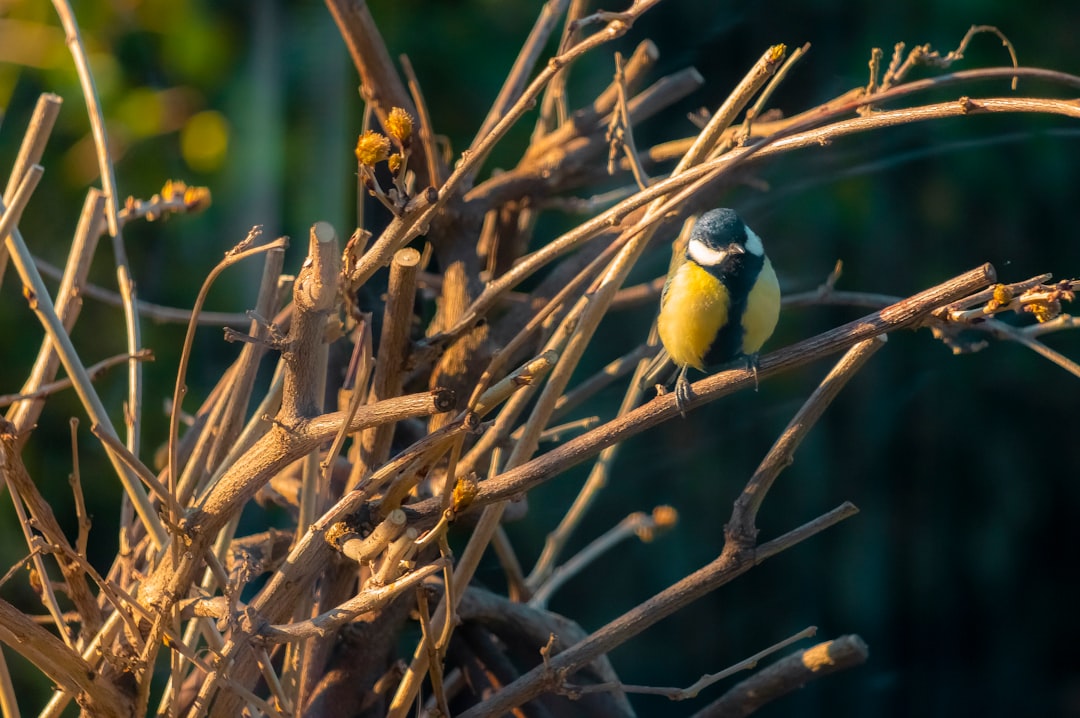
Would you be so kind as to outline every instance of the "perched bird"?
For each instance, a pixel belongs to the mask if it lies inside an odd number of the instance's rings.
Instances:
[[[703,213],[693,226],[683,251],[673,259],[661,298],[657,329],[666,354],[679,369],[675,390],[678,405],[681,411],[689,397],[689,385],[685,377],[689,367],[705,372],[706,367],[720,365],[740,357],[747,357],[751,363],[776,326],[780,308],[780,291],[776,275],[759,238],[732,209],[722,208]]]

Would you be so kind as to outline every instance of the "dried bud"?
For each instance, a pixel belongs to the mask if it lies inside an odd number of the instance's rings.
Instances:
[[[186,188],[183,196],[184,200],[185,209],[190,212],[198,212],[203,210],[210,206],[211,202],[211,193],[208,187],[195,186]]]
[[[660,534],[674,527],[678,521],[678,511],[671,506],[663,505],[654,508],[650,519],[641,514],[641,524],[635,530],[637,537],[642,541],[647,543],[652,541]]]
[[[478,485],[474,477],[471,475],[458,480],[453,489],[451,507],[454,512],[458,513],[468,507],[475,498],[478,492]]]
[[[325,534],[325,541],[336,550],[341,551],[343,542],[347,539],[358,537],[357,529],[345,521],[339,521],[329,527]]]
[[[390,155],[387,161],[389,170],[395,175],[398,173],[402,165],[402,157],[400,153],[395,153]]]
[[[1059,301],[1055,300],[1050,300],[1046,301],[1033,303],[1026,306],[1027,311],[1034,315],[1035,319],[1040,323],[1046,322],[1058,317],[1061,313],[1061,305]]]
[[[367,130],[359,138],[355,149],[355,153],[358,161],[361,165],[372,167],[379,162],[388,159],[391,147],[390,141],[386,136],[371,130]]]
[[[1009,287],[1003,284],[998,284],[993,287],[992,298],[987,304],[986,309],[987,314],[993,312],[1009,304],[1013,298],[1013,292]]]
[[[161,199],[166,202],[172,202],[177,196],[181,196],[187,191],[187,186],[182,180],[169,180],[165,182],[160,193]]]
[[[402,146],[406,145],[411,137],[413,129],[413,119],[406,111],[399,107],[393,107],[390,112],[384,124],[386,132]]]
[[[658,529],[666,530],[675,526],[678,521],[678,513],[676,509],[668,505],[662,505],[654,508],[652,515],[653,520]]]

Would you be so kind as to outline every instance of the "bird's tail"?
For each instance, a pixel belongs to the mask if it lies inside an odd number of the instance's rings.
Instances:
[[[674,380],[679,368],[672,361],[666,349],[662,347],[647,368],[643,374],[641,380],[641,387],[648,388],[660,384],[667,386]]]

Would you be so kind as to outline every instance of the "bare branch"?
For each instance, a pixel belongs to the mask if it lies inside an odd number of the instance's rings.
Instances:
[[[867,646],[858,635],[846,635],[791,654],[738,684],[716,701],[694,714],[693,718],[741,717],[749,715],[765,704],[802,687],[811,681],[865,663],[869,654]]]

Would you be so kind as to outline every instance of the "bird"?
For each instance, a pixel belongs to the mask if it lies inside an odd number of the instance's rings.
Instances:
[[[677,407],[683,415],[690,395],[686,374],[690,368],[702,371],[743,357],[756,369],[756,355],[772,334],[779,319],[781,295],[777,277],[759,236],[748,227],[733,209],[719,208],[703,213],[695,222],[681,252],[675,252],[661,296],[656,328],[663,348],[651,376],[670,359],[679,369],[675,390]]]

